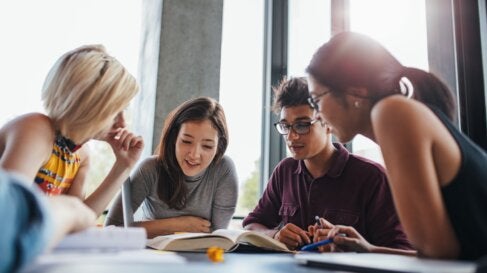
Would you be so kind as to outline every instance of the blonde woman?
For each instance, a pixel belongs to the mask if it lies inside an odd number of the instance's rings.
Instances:
[[[20,174],[35,182],[47,195],[56,195],[65,194],[77,196],[98,215],[102,213],[123,182],[128,178],[130,171],[140,156],[143,146],[142,138],[135,135],[126,129],[123,111],[138,91],[138,85],[134,77],[113,57],[108,54],[102,45],[86,45],[68,52],[61,56],[48,73],[42,91],[42,98],[46,114],[40,113],[29,113],[18,117],[8,123],[0,129],[0,168]],[[112,147],[116,160],[107,176],[90,196],[85,197],[83,191],[90,165],[89,151],[84,144],[93,139],[105,141]]]

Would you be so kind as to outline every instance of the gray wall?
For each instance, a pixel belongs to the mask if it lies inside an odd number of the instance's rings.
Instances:
[[[223,0],[143,0],[142,42],[139,67],[139,79],[141,90],[134,105],[135,109],[134,120],[136,132],[143,134],[146,145],[142,158],[152,153],[158,143],[165,118],[170,111],[187,99],[199,96],[208,96],[219,100],[219,89],[223,9]]]

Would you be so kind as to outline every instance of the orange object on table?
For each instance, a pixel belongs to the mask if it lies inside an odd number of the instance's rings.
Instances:
[[[209,260],[215,263],[222,262],[224,261],[224,251],[222,248],[213,246],[213,247],[208,248],[207,253]]]

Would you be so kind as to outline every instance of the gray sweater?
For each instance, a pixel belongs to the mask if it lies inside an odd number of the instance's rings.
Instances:
[[[143,219],[137,220],[152,220],[169,218],[181,216],[196,216],[206,219],[212,223],[211,229],[214,230],[222,228],[227,228],[235,210],[238,194],[238,181],[234,163],[228,156],[224,156],[217,164],[211,164],[203,173],[193,177],[186,177],[185,182],[188,191],[186,207],[180,210],[169,208],[167,204],[159,198],[157,194],[158,181],[157,162],[155,155],[144,160],[130,177],[131,199],[132,208],[136,211],[142,203]],[[106,225],[123,225],[123,216],[122,199],[121,194],[119,194],[109,211],[106,221]]]

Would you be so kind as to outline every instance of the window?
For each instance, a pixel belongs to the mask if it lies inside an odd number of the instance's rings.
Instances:
[[[350,0],[350,30],[368,35],[383,44],[403,65],[428,70],[427,40],[426,35],[426,21],[425,4],[424,0],[402,0],[398,1],[378,0],[368,1]],[[373,142],[367,138],[359,135],[352,142],[352,148],[353,152],[383,164],[383,160],[378,146]]]
[[[306,76],[305,70],[316,50],[331,37],[331,21],[330,19],[331,9],[329,0],[305,0],[301,1],[289,1],[288,49],[288,76],[293,77],[299,77]],[[286,145],[286,152],[287,156],[291,156],[289,149]]]
[[[19,115],[29,112],[43,112],[41,101],[41,88],[49,69],[60,56],[67,51],[85,44],[103,44],[111,54],[115,56],[133,75],[137,77],[137,69],[140,39],[140,25],[141,5],[140,1],[129,1],[107,0],[103,1],[89,0],[66,1],[60,0],[37,1],[33,0],[22,1],[0,1],[0,33],[2,33],[2,49],[0,53],[0,73],[2,77],[2,93],[4,97],[0,102],[0,126]],[[87,193],[95,189],[105,176],[114,161],[110,147],[104,143],[93,142],[89,144],[93,151],[92,166],[96,166],[90,174],[88,181]],[[130,113],[126,119],[130,125]]]
[[[348,5],[340,5],[339,9],[345,9],[349,6],[349,12],[340,10],[337,14],[349,15],[343,19],[349,22],[350,30],[368,35],[382,43],[405,65],[428,70],[428,63],[426,29],[426,16],[424,0],[400,0],[396,1],[380,0],[363,1],[359,0],[350,0]],[[331,5],[333,0],[305,0],[301,1],[288,1],[289,8],[288,47],[288,76],[306,76],[304,71],[312,56],[319,46],[328,40],[332,34],[332,28],[338,31],[342,31],[344,26],[332,26],[331,23],[337,15],[331,12]],[[353,152],[383,164],[383,160],[378,146],[372,141],[365,137],[358,135],[353,141],[351,146]]]
[[[298,1],[289,1],[289,18],[288,41],[288,76],[305,76],[305,70],[315,51],[330,38],[331,34],[330,5],[330,0],[302,0]]]
[[[260,196],[259,186],[260,182],[261,140],[263,74],[263,55],[264,3],[260,0],[232,0],[224,2],[220,87],[220,101],[225,111],[229,128],[230,139],[227,153],[235,163],[239,177],[240,189],[236,215],[245,216],[254,208]],[[231,224],[238,226],[239,222]]]

